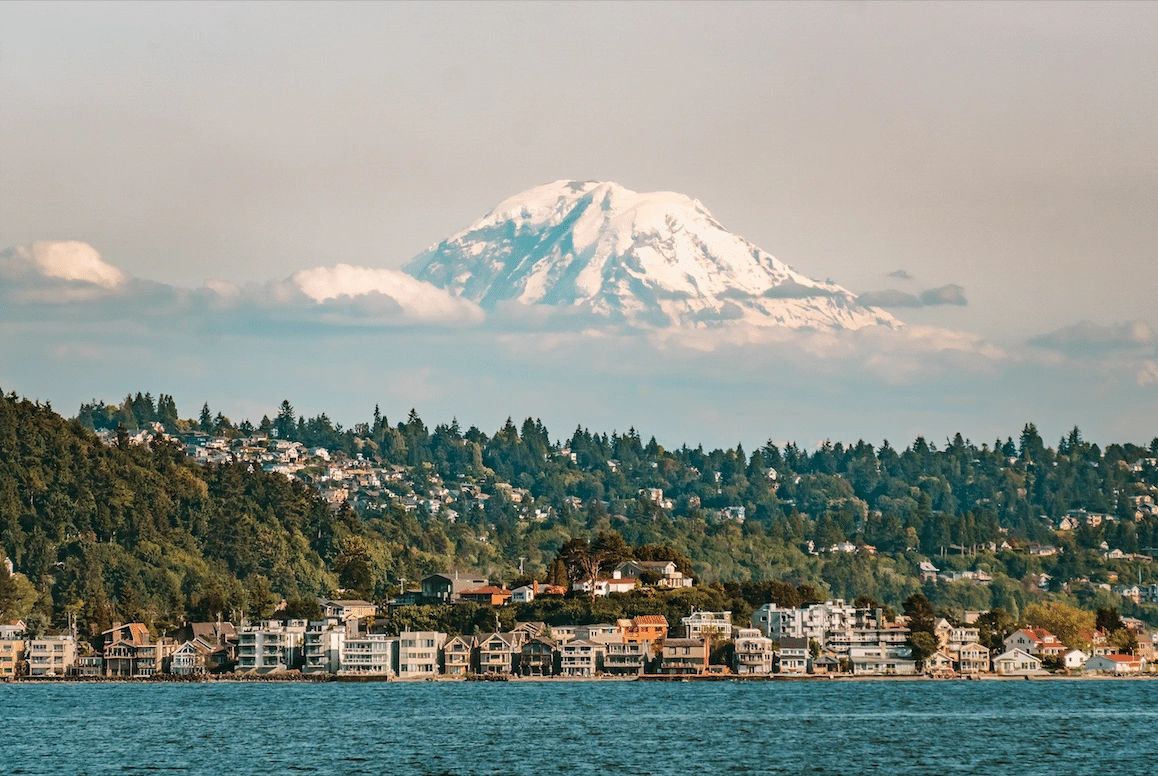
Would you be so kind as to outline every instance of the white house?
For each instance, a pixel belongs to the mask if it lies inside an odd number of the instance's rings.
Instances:
[[[775,653],[773,641],[762,634],[758,629],[752,628],[737,629],[734,644],[734,669],[737,674],[772,674]]]
[[[1086,672],[1119,675],[1136,674],[1141,673],[1143,667],[1141,658],[1131,655],[1111,654],[1102,656],[1094,656],[1088,659],[1084,665]]]
[[[1042,664],[1040,659],[1020,649],[1014,648],[1000,655],[992,660],[994,672],[1000,675],[1025,675],[1042,673]]]
[[[1075,670],[1082,669],[1091,656],[1080,650],[1075,650],[1068,651],[1063,657],[1063,665],[1068,670]]]
[[[688,638],[704,638],[710,636],[725,641],[732,639],[732,613],[728,611],[717,612],[693,611],[691,615],[680,620],[683,625]]]

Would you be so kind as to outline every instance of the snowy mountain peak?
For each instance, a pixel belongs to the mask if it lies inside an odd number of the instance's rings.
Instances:
[[[612,182],[562,180],[538,186],[505,200],[473,225],[422,253],[406,269],[415,276],[489,309],[503,302],[569,307],[615,321],[647,327],[711,326],[737,322],[794,328],[860,328],[873,325],[897,326],[899,322],[883,311],[858,304],[854,294],[839,286],[805,277],[746,240],[727,231],[700,202],[675,192],[638,193]]]

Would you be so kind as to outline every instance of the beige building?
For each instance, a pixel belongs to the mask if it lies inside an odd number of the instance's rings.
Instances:
[[[7,639],[0,639],[0,680],[8,679],[17,675],[21,668],[25,652],[25,643],[23,639]]]
[[[404,631],[399,636],[398,665],[398,675],[400,679],[433,677],[441,673],[441,661],[442,649],[447,639],[447,634],[440,632],[420,632]]]
[[[44,676],[65,676],[73,669],[77,656],[75,639],[69,635],[61,635],[29,640],[27,650],[28,675],[33,677]]]

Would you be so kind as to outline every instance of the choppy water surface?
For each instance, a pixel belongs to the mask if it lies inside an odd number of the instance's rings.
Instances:
[[[538,774],[548,772],[660,774],[762,773],[1013,774],[1023,776],[1102,772],[1118,775],[1158,773],[1158,682],[1041,682],[573,683],[207,684],[118,684],[0,685],[0,772],[8,774],[207,773],[289,773]]]

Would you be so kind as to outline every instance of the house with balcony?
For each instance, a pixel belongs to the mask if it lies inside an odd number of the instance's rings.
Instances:
[[[429,631],[403,631],[399,636],[398,661],[397,672],[400,679],[430,678],[440,674],[442,667],[442,649],[448,638],[446,633]]]
[[[631,641],[629,642],[613,642],[605,644],[604,672],[613,675],[638,675],[646,672],[647,668],[653,657],[653,644],[648,641]]]
[[[77,657],[76,670],[76,676],[88,678],[104,676],[103,656],[99,654],[92,654],[90,655],[80,655]]]
[[[304,634],[302,647],[303,657],[302,673],[336,673],[340,670],[342,657],[347,637],[350,632],[357,632],[356,619],[351,617],[349,621],[334,619],[310,622]],[[347,622],[353,626],[348,628]]]
[[[741,628],[736,631],[734,647],[733,669],[737,675],[767,675],[773,672],[775,652],[775,645],[773,641],[762,634],[757,628]]]
[[[534,636],[525,642],[520,649],[520,655],[518,669],[520,674],[524,676],[556,676],[559,672],[558,658],[560,646],[553,639],[543,636]]]
[[[661,655],[661,673],[679,675],[695,675],[706,673],[708,667],[709,653],[709,647],[706,638],[667,638],[663,645]]]
[[[879,609],[860,608],[847,604],[840,598],[799,608],[779,606],[773,603],[765,604],[755,611],[751,618],[751,627],[760,629],[764,635],[778,642],[785,637],[803,637],[824,644],[828,633],[856,629],[883,628],[885,624]]]
[[[494,632],[477,639],[476,656],[476,672],[482,674],[511,674],[516,672],[518,659],[521,655],[521,641],[514,634]]]
[[[209,673],[209,656],[217,649],[216,645],[208,644],[199,637],[185,642],[176,648],[170,658],[169,673],[175,676],[199,676]]]
[[[465,636],[453,636],[446,641],[443,648],[444,673],[449,676],[463,676],[473,672],[475,662],[474,658],[475,644],[475,637]]]
[[[979,643],[973,642],[957,646],[955,669],[960,675],[975,675],[990,672],[990,654],[988,649]]]
[[[593,677],[603,671],[606,649],[606,644],[575,638],[562,645],[560,661],[560,674],[564,676],[579,677]]]
[[[788,636],[780,639],[776,657],[776,672],[783,674],[795,674],[800,675],[810,673],[811,654],[809,648],[809,639],[805,637],[794,637]]]

